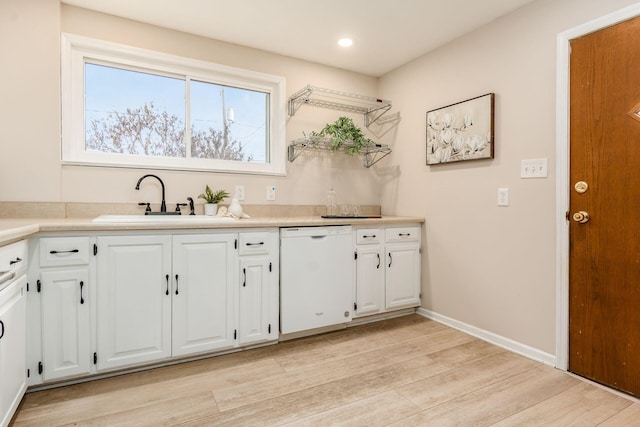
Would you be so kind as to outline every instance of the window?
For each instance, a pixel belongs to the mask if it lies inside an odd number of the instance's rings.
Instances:
[[[285,175],[285,148],[284,134],[285,116],[284,78],[70,35],[63,33],[62,82],[62,161],[66,164],[156,168],[268,174]]]

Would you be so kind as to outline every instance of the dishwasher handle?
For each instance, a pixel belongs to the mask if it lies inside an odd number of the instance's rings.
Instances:
[[[11,270],[8,271],[0,272],[0,285],[1,285],[11,280],[15,277],[15,272]]]

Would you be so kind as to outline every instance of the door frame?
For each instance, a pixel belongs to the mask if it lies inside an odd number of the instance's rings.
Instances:
[[[563,370],[568,371],[569,355],[569,223],[566,219],[566,214],[569,210],[569,161],[569,115],[570,109],[569,86],[569,76],[570,44],[571,40],[597,31],[635,17],[640,16],[640,4],[635,4],[587,22],[558,34],[557,38],[556,103],[556,253],[556,367]]]

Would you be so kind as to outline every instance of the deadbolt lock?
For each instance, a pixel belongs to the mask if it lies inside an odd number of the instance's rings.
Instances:
[[[580,211],[573,214],[573,220],[581,224],[587,223],[590,219],[590,214],[584,211]]]
[[[587,183],[584,181],[579,181],[575,183],[574,188],[576,192],[581,194],[586,192],[587,191],[589,187]]]

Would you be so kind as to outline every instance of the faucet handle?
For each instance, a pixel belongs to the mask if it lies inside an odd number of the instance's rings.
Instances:
[[[139,202],[138,205],[141,206],[142,206],[146,205],[145,214],[146,215],[150,214],[152,210],[151,210],[150,206],[150,202]]]
[[[187,206],[187,203],[177,203],[176,205],[175,212],[181,212],[180,207],[183,206]]]

